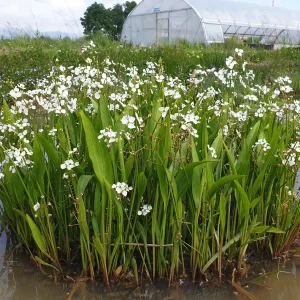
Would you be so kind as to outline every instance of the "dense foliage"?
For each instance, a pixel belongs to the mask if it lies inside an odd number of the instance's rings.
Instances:
[[[117,4],[112,8],[107,8],[101,3],[95,3],[89,6],[84,13],[84,17],[80,19],[82,25],[84,29],[84,34],[90,34],[95,32],[100,31],[107,34],[115,39],[119,39],[121,34],[123,25],[128,15],[135,7],[137,5],[135,1],[126,1],[123,5]]]
[[[224,60],[223,67],[194,65],[185,79],[166,73],[163,60],[151,62],[142,58],[139,67],[99,56],[99,50],[91,41],[71,64],[65,53],[59,52],[48,71],[33,84],[15,82],[9,92],[5,93],[0,116],[0,178],[0,194],[6,220],[17,235],[19,242],[26,246],[38,264],[52,268],[56,274],[65,272],[62,261],[70,262],[80,257],[83,273],[93,278],[100,272],[108,285],[112,274],[132,270],[136,276],[143,271],[151,277],[164,276],[172,280],[176,274],[191,273],[193,280],[198,273],[204,274],[210,268],[216,268],[221,276],[229,260],[233,263],[241,276],[245,275],[247,252],[253,249],[266,250],[275,257],[288,249],[298,232],[300,224],[299,201],[294,189],[295,178],[300,164],[299,123],[300,102],[294,98],[291,80],[286,75],[260,85],[244,57],[243,50],[237,49]],[[160,50],[129,48],[138,57]],[[197,61],[205,53],[199,49]]]

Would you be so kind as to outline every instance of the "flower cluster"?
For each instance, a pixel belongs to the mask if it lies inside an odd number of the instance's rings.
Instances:
[[[151,212],[152,208],[152,206],[150,205],[143,205],[138,212],[138,216],[139,215],[145,216]]]
[[[258,148],[265,152],[267,152],[270,148],[271,150],[270,144],[265,140],[267,139],[260,139],[253,145],[253,149],[258,149]]]
[[[117,182],[117,183],[112,185],[112,189],[114,189],[117,193],[119,195],[127,196],[128,192],[132,190],[133,188],[129,186],[124,182]]]
[[[64,169],[70,170],[78,166],[79,166],[79,162],[75,162],[71,159],[66,160],[63,164],[60,165],[61,169],[65,170]]]
[[[110,144],[118,141],[118,133],[113,131],[111,128],[105,128],[107,129],[100,130],[100,135],[98,137],[99,140],[104,139],[104,140],[108,145]]]
[[[13,146],[12,145],[10,149],[6,151],[6,155],[5,162],[12,162],[12,164],[14,165],[10,166],[10,170],[14,173],[15,173],[15,167],[21,167],[19,168],[26,167],[32,167],[33,165],[33,161],[29,159],[33,154],[33,152],[27,148],[26,147],[22,149],[23,148],[17,148]]]
[[[159,110],[161,112],[162,118],[165,118],[166,117],[168,112],[170,108],[168,107],[160,107]]]
[[[291,167],[296,165],[296,160],[300,161],[300,142],[294,142],[296,143],[291,143],[289,147],[284,151],[283,156],[284,157],[282,161],[283,165],[289,166]]]

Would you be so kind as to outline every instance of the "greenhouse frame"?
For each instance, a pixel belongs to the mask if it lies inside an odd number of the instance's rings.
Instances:
[[[129,15],[124,24],[121,39],[134,45],[148,46],[166,43],[174,43],[180,41],[186,41],[192,43],[223,43],[226,38],[237,37],[243,40],[258,38],[261,44],[268,45],[282,44],[291,45],[300,45],[300,11],[287,9],[254,5],[249,3],[219,0],[143,0]]]

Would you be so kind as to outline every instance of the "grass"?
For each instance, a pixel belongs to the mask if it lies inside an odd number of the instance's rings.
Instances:
[[[216,270],[221,281],[229,261],[233,261],[240,277],[244,277],[249,250],[266,251],[275,257],[287,250],[298,233],[300,224],[299,203],[293,189],[299,163],[299,116],[300,106],[290,85],[296,85],[284,75],[300,76],[290,67],[298,61],[298,51],[293,49],[270,52],[245,48],[241,58],[233,45],[206,47],[183,44],[153,48],[137,48],[101,39],[94,44],[80,41],[52,41],[47,39],[1,41],[0,70],[4,70],[1,78],[2,106],[1,111],[0,196],[3,203],[5,219],[40,267],[56,276],[65,274],[64,265],[79,260],[82,265],[82,275],[94,279],[101,276],[107,284],[131,270],[138,281],[140,276],[146,275],[150,278],[167,277],[172,282],[176,277],[190,274],[192,279],[211,270]]]
[[[84,43],[84,39],[72,40],[67,38],[54,40],[44,37],[34,38],[20,37],[13,40],[0,39],[0,80],[2,87],[2,92],[0,95],[0,101],[4,98],[3,94],[8,93],[18,82],[25,82],[31,89],[35,84],[36,80],[46,75],[52,67],[54,61],[58,58],[63,64],[68,66],[83,63],[81,55],[81,48]],[[226,57],[230,56],[236,47],[241,47],[239,43],[233,40],[224,45],[215,45],[208,47],[201,45],[190,45],[183,42],[175,45],[147,48],[134,47],[109,40],[100,35],[96,35],[91,37],[97,45],[97,52],[98,61],[102,61],[108,56],[114,61],[128,65],[134,65],[141,69],[144,68],[146,61],[153,61],[157,62],[162,59],[166,73],[184,80],[188,77],[190,72],[199,64],[207,68],[214,67],[220,68],[224,66]],[[262,84],[267,81],[270,81],[282,74],[288,75],[293,81],[293,88],[298,94],[300,91],[298,66],[300,59],[300,53],[298,49],[290,48],[275,51],[271,51],[260,49],[250,49],[245,44],[246,54],[246,59],[254,70],[256,75],[256,80],[258,84]]]

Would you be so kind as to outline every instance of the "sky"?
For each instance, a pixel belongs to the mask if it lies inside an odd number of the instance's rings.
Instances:
[[[10,30],[21,29],[26,32],[44,32],[55,31],[66,32],[73,35],[82,35],[82,28],[79,20],[88,6],[95,2],[103,3],[107,8],[117,3],[124,3],[126,0],[104,0],[100,1],[92,0],[0,0],[0,29]],[[276,6],[284,7],[292,9],[300,9],[300,0],[275,0]],[[238,0],[241,1],[271,6],[273,0]]]

